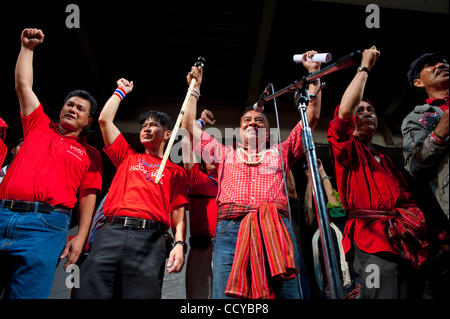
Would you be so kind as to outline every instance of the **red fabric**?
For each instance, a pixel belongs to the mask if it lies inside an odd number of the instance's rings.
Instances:
[[[287,280],[295,277],[296,271],[294,256],[294,249],[286,228],[278,213],[276,205],[262,202],[258,213],[248,213],[242,220],[239,229],[232,268],[230,273],[225,292],[226,296],[238,298],[267,299],[275,299],[275,294],[269,279],[273,278]]]
[[[1,168],[5,158],[7,154],[7,147],[4,143],[2,139],[0,139],[0,168]]]
[[[24,142],[20,150],[9,168],[5,177],[0,185],[0,199],[32,201],[44,202],[52,205],[73,208],[77,200],[77,194],[80,189],[95,189],[101,191],[102,187],[102,161],[99,151],[87,144],[85,138],[81,137],[62,136],[58,129],[58,125],[50,121],[43,111],[43,106],[39,105],[28,117],[22,117],[22,122],[24,134]]]
[[[239,160],[235,149],[231,146],[225,146],[220,143],[213,137],[202,131],[201,140],[196,142],[194,150],[197,155],[201,155],[204,161],[214,163],[218,168],[218,172],[219,188],[217,198],[217,205],[234,204],[251,207],[252,211],[256,212],[262,202],[266,202],[281,205],[286,205],[287,198],[285,193],[279,151],[279,144],[275,144],[267,151],[265,159],[261,164],[253,166],[246,165]],[[301,132],[301,126],[297,124],[287,139],[281,143],[284,165],[288,165],[285,171],[287,175],[291,166],[304,154],[302,145]]]
[[[171,224],[170,219],[170,215],[172,211],[188,203],[187,198],[187,181],[186,174],[183,168],[169,161],[167,161],[161,180],[158,184],[153,183],[162,159],[150,154],[141,154],[136,152],[132,148],[126,141],[121,133],[112,144],[103,149],[117,169],[117,171],[111,184],[104,207],[104,215],[109,216],[125,216],[143,218],[159,222],[169,227]]]
[[[0,168],[1,168],[5,158],[7,154],[7,147],[4,142],[4,141],[6,137],[6,130],[8,127],[5,121],[0,117],[0,131],[2,134],[0,140]]]
[[[197,162],[188,172],[189,203],[190,233],[192,235],[201,235],[213,238],[215,234],[215,230],[217,221],[217,210],[216,199],[218,187],[217,178],[212,179],[205,172],[201,170]]]
[[[446,97],[443,99],[437,99],[439,98],[432,99],[430,98],[426,99],[426,103],[430,105],[436,105],[444,112],[449,109],[449,99],[450,98]]]
[[[390,159],[384,153],[371,151],[363,141],[353,135],[355,124],[354,119],[343,120],[338,117],[338,106],[328,131],[328,137],[334,162],[337,186],[343,205],[347,211],[364,210],[373,210],[389,212],[403,208],[415,208],[419,211],[411,195],[406,189],[406,183]],[[388,236],[389,218],[377,218],[373,219],[350,219],[346,222],[343,239],[344,252],[350,251],[352,238],[360,249],[368,253],[373,253],[385,251],[399,254],[398,243],[392,243]],[[379,157],[380,162],[377,161],[375,155]]]

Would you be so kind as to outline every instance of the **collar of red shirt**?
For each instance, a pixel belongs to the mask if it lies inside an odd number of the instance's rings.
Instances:
[[[51,126],[54,131],[59,135],[65,138],[66,138],[70,139],[75,140],[79,143],[87,143],[87,137],[85,136],[66,136],[62,134],[61,133],[59,129],[59,123],[51,123]]]
[[[449,97],[447,96],[443,99],[435,98],[433,99],[429,99],[431,98],[426,99],[426,103],[430,105],[441,107],[442,111],[447,111],[445,110],[449,109]]]

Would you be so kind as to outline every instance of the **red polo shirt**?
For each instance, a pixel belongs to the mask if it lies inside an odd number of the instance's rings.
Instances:
[[[77,192],[82,189],[95,189],[101,191],[102,185],[102,164],[100,152],[86,143],[86,138],[80,137],[64,136],[59,132],[58,125],[53,122],[44,114],[42,104],[27,117],[21,117],[24,135],[24,142],[20,150],[8,169],[7,173],[0,186],[0,199],[32,201],[44,202],[52,205],[73,208],[77,200]]]
[[[125,216],[143,218],[159,222],[169,227],[171,224],[170,219],[170,215],[172,211],[188,203],[187,196],[187,180],[185,170],[179,166],[169,161],[167,161],[162,177],[159,183],[155,184],[154,180],[161,162],[161,158],[150,154],[138,153],[128,144],[121,133],[111,145],[103,149],[117,169],[117,171],[111,184],[104,207],[104,215],[109,216]]]
[[[199,164],[196,163],[188,172],[189,190],[189,207],[190,229],[191,235],[201,235],[213,238],[215,234],[215,230],[217,221],[217,210],[216,199],[218,188],[217,178],[210,176],[200,169]]]
[[[372,151],[363,141],[352,135],[356,125],[354,119],[339,119],[337,107],[334,117],[330,123],[328,134],[335,170],[337,186],[342,202],[346,210],[374,210],[391,212],[398,208],[404,208],[416,206],[411,194],[406,191],[404,180],[389,157],[381,152]],[[348,219],[345,226],[343,242],[345,253],[351,249],[351,239],[363,251],[370,253],[385,251],[396,253],[388,239],[388,222],[381,219]]]

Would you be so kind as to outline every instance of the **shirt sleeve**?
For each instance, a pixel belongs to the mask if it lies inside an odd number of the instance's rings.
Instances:
[[[284,157],[287,157],[287,163],[288,167],[292,167],[295,163],[304,153],[303,149],[301,133],[302,133],[302,129],[299,121],[291,132],[287,139],[283,142],[281,144],[282,149]]]
[[[403,144],[403,154],[405,161],[405,169],[412,175],[418,177],[431,177],[435,174],[437,165],[439,165],[444,155],[448,153],[448,144],[439,144],[432,141],[431,136],[426,127],[417,120],[418,115],[413,113],[406,117],[402,124]]]
[[[179,168],[175,172],[173,178],[172,185],[173,185],[171,197],[171,209],[172,211],[178,208],[187,204],[188,203],[187,186],[187,175],[184,169]]]
[[[40,104],[32,113],[25,117],[21,116],[23,131],[24,138],[26,138],[29,132],[39,127],[47,127],[50,125],[51,121],[48,116],[44,113],[42,104]]]
[[[211,163],[217,166],[221,163],[224,155],[225,147],[214,138],[214,137],[203,131],[201,137],[199,141],[194,141],[194,153],[206,162]]]
[[[117,168],[128,155],[131,154],[135,153],[135,152],[125,139],[122,134],[119,134],[112,144],[103,148],[104,151],[110,159],[116,168]]]
[[[339,105],[335,111],[334,116],[329,126],[328,133],[328,138],[334,157],[342,166],[348,166],[351,162],[351,156],[353,141],[354,139],[353,132],[355,128],[355,123],[353,118],[349,119],[340,119],[338,115]]]
[[[103,168],[101,156],[98,150],[94,148],[87,148],[87,152],[90,159],[90,164],[87,172],[86,173],[80,186],[80,190],[83,189],[95,189],[101,192],[102,188],[102,176]]]

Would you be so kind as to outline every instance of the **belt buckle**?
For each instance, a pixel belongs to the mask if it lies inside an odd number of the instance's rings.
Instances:
[[[136,226],[136,223],[132,223],[136,221],[128,217],[125,217],[125,220],[123,226],[125,227],[129,227]]]

